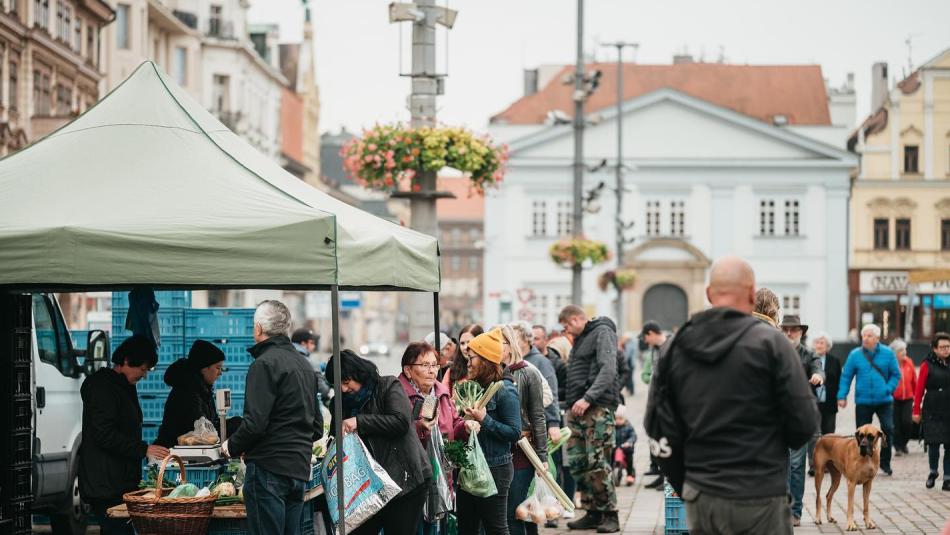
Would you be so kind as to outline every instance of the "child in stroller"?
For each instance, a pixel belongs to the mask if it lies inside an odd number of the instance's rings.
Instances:
[[[622,406],[617,412],[615,424],[615,445],[612,472],[612,478],[615,486],[620,486],[621,482],[625,482],[627,486],[632,486],[635,481],[635,470],[633,462],[635,444],[638,439],[634,428],[624,415]]]

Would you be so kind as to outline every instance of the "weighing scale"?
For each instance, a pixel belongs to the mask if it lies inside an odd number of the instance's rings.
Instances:
[[[223,463],[225,459],[221,453],[221,445],[227,438],[227,429],[226,420],[227,414],[231,408],[231,389],[218,389],[215,391],[217,412],[219,416],[219,443],[212,445],[178,445],[170,448],[170,454],[179,456],[186,465],[210,465]]]

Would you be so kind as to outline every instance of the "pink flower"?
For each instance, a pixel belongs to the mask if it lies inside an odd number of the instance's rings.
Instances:
[[[413,192],[420,192],[422,188],[421,189],[421,185],[417,184],[413,184],[411,189],[412,189]]]
[[[371,155],[367,155],[364,157],[364,161],[368,163],[373,161],[373,156]]]
[[[376,144],[370,143],[368,147],[368,150],[371,151],[375,151],[377,148]]]

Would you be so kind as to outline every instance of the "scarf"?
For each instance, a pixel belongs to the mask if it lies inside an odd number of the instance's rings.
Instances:
[[[360,411],[365,405],[375,394],[376,385],[376,381],[369,381],[361,386],[359,392],[353,392],[343,393],[341,397],[343,405],[343,412],[345,417],[354,417],[358,415]]]

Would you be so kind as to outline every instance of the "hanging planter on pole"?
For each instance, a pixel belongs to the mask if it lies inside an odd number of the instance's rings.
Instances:
[[[590,266],[602,263],[610,259],[610,253],[605,243],[584,238],[567,238],[558,241],[551,245],[549,252],[552,261],[563,267],[572,267],[576,265]]]
[[[453,168],[467,175],[474,190],[482,195],[488,187],[495,187],[502,182],[508,157],[507,145],[496,145],[486,136],[477,136],[464,128],[454,127],[425,127],[414,128],[398,123],[375,126],[364,131],[361,137],[354,138],[345,144],[341,150],[344,169],[365,188],[389,192],[420,192],[421,186],[417,180],[422,172],[438,172],[446,167]]]
[[[619,270],[610,270],[605,272],[598,277],[598,286],[603,291],[607,291],[608,287],[613,287],[619,292],[633,288],[636,282],[637,276],[636,271],[631,269],[621,269]]]

